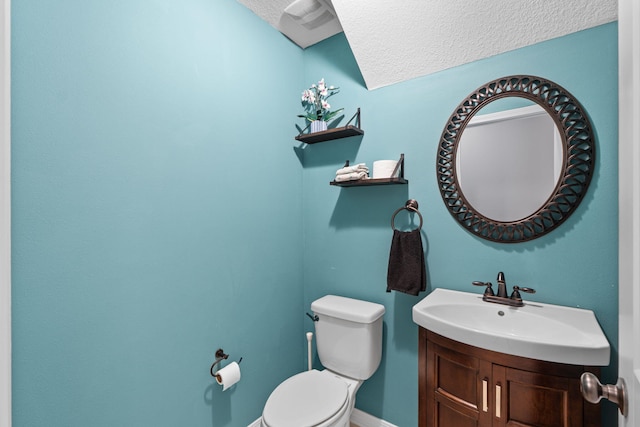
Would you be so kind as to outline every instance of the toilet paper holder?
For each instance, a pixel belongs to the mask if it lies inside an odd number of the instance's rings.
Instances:
[[[229,355],[224,353],[223,349],[218,349],[215,354],[216,358],[214,362],[211,366],[210,371],[211,376],[215,377],[214,369],[217,364],[224,360],[228,359]],[[238,361],[237,363],[240,364],[242,360],[242,356]]]

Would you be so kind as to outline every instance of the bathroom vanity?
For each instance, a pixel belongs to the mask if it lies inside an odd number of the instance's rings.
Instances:
[[[580,388],[580,376],[587,371],[599,375],[599,367],[609,365],[610,347],[592,311],[570,307],[541,303],[524,302],[522,306],[515,307],[487,302],[478,294],[442,289],[436,289],[412,308],[413,320],[419,327],[419,427],[514,426],[595,427],[601,424],[600,407],[583,399]]]
[[[500,353],[461,343],[447,338],[421,327],[419,333],[419,427],[510,426],[561,426],[565,427],[600,426],[601,421],[599,405],[590,404],[583,399],[580,390],[580,375],[587,370],[599,376],[599,368],[550,362]]]

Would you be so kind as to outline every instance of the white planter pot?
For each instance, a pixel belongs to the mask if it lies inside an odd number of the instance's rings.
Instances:
[[[327,124],[325,121],[321,120],[316,120],[311,122],[310,131],[312,133],[320,132],[322,131],[326,131],[327,129]]]

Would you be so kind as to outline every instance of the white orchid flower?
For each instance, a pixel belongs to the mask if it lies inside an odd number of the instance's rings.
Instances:
[[[327,101],[327,99],[337,93],[340,88],[333,86],[328,86],[325,82],[324,77],[315,84],[312,84],[309,88],[302,92],[301,99],[307,113],[297,116],[299,117],[303,117],[310,121],[321,119],[326,121],[333,117],[338,113],[343,110],[342,108],[335,111],[330,111],[331,106]]]

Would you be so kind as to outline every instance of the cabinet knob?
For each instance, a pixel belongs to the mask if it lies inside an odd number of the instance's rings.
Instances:
[[[580,389],[584,399],[591,403],[597,404],[602,398],[604,398],[616,404],[623,416],[627,416],[628,398],[625,381],[620,377],[615,385],[602,385],[601,383],[595,375],[589,372],[585,372],[581,375],[580,382]]]

